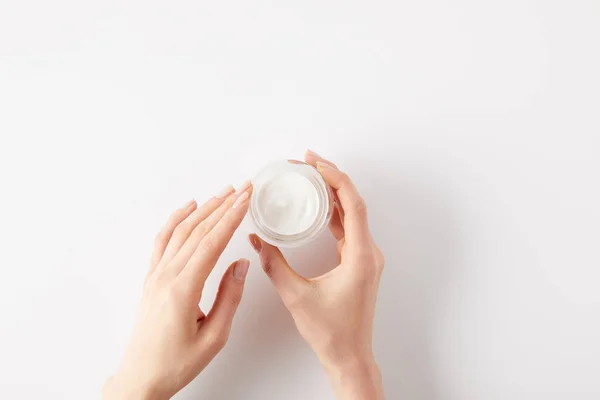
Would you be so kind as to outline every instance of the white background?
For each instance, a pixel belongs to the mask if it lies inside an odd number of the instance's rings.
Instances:
[[[8,399],[98,399],[102,382],[116,367],[130,331],[154,235],[172,210],[194,197],[201,202],[230,182],[238,185],[270,160],[301,156],[307,146],[334,160],[352,176],[369,204],[371,227],[387,258],[376,315],[375,347],[388,399],[583,400],[600,399],[600,4],[597,0],[411,1],[240,1],[0,0],[0,268],[0,397]],[[330,399],[333,395],[315,357],[299,335],[244,238],[252,227],[245,223],[215,269],[218,274],[236,257],[250,257],[252,264],[245,294],[227,347],[178,399]],[[333,266],[332,241],[326,238],[314,246],[287,254],[297,271],[312,276]],[[212,275],[202,307],[210,308],[218,277]]]

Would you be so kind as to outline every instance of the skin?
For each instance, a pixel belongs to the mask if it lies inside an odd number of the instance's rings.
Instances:
[[[226,344],[235,312],[240,301],[249,264],[247,259],[236,260],[224,273],[215,302],[207,316],[198,307],[205,281],[247,212],[252,187],[249,183],[235,192],[229,188],[200,207],[193,201],[172,214],[165,226],[157,236],[134,330],[119,370],[105,383],[102,399],[168,399],[194,379]],[[254,235],[249,236],[251,245],[259,255],[262,266],[293,318],[300,334],[310,345],[323,365],[338,399],[343,400],[380,400],[384,398],[381,376],[372,351],[372,335],[375,303],[384,260],[369,231],[365,204],[349,177],[332,163],[310,151],[305,155],[306,162],[316,167],[326,182],[335,190],[336,208],[329,228],[336,239],[340,263],[336,268],[317,278],[307,279],[299,275],[290,267],[280,251]]]

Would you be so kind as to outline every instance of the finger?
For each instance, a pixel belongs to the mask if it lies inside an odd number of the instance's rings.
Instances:
[[[151,275],[159,263],[172,236],[173,232],[180,223],[184,220],[196,209],[197,205],[196,200],[191,200],[183,207],[175,211],[169,218],[165,226],[164,226],[156,237],[150,263],[150,267],[147,276]]]
[[[206,279],[214,267],[220,256],[247,213],[252,186],[243,192],[235,195],[236,199],[220,220],[216,224],[211,231],[206,234],[202,239],[181,272],[178,278],[187,289],[196,296],[199,302]]]
[[[336,191],[333,191],[334,200],[334,204],[339,214],[342,227],[344,226],[344,222],[345,214],[343,209],[341,205],[341,202],[338,195]]]
[[[336,240],[339,241],[344,238],[344,229],[342,221],[341,210],[338,205],[334,203],[334,209],[331,220],[329,226],[331,232]]]
[[[208,234],[223,217],[237,199],[237,195],[233,196],[229,195],[227,199],[215,210],[200,223],[196,226],[178,252],[171,261],[169,267],[169,274],[174,276],[180,273],[188,262],[198,247],[203,238]],[[236,193],[237,194],[247,190],[251,182],[245,182]]]
[[[317,166],[317,162],[323,162],[337,169],[336,165],[332,162],[328,160],[325,159],[315,152],[311,150],[307,150],[305,154],[305,161],[310,165],[311,165],[316,168]]]
[[[197,209],[176,227],[168,244],[160,263],[160,267],[167,266],[177,254],[183,245],[187,240],[195,228],[203,221],[207,218],[227,200],[235,189],[229,184],[219,195],[214,196]]]
[[[367,210],[365,202],[348,176],[344,173],[326,163],[318,161],[317,168],[325,180],[337,193],[344,215],[344,223],[346,243],[354,246],[367,247],[370,243],[370,236],[367,217]]]
[[[339,241],[344,236],[343,221],[343,210],[336,204],[329,227],[334,237]],[[337,169],[336,165],[330,161],[325,159],[315,152],[311,150],[307,150],[305,154],[305,161],[310,165],[316,168],[318,162],[322,162],[327,164]],[[337,204],[340,200],[337,198],[337,194],[333,193]]]
[[[232,264],[223,275],[213,306],[211,310],[204,320],[202,324],[200,337],[202,350],[206,351],[208,349],[218,352],[224,345],[228,339],[233,319],[242,297],[245,279],[249,268],[249,261],[245,259],[240,259]]]
[[[342,252],[344,247],[345,241],[345,240],[343,237],[341,240],[337,242],[336,247],[338,262],[339,263],[343,262],[342,261]]]
[[[291,268],[278,248],[267,243],[262,240],[255,234],[250,234],[249,239],[250,243],[259,256],[263,270],[271,280],[281,298],[286,305],[292,304],[302,290],[307,281],[299,275]]]

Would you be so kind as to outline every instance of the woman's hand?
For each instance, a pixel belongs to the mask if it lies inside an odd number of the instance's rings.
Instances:
[[[309,151],[306,156],[307,163],[317,167],[324,179],[335,191],[338,200],[330,228],[337,241],[340,263],[335,269],[315,279],[306,279],[297,274],[288,264],[279,250],[263,241],[255,235],[250,235],[250,242],[259,255],[264,269],[293,317],[300,333],[311,346],[324,366],[339,399],[384,399],[381,378],[372,353],[372,334],[375,305],[380,277],[383,269],[384,258],[369,232],[365,203],[347,175],[337,169],[334,164]]]
[[[198,308],[205,281],[246,213],[252,185],[248,183],[234,193],[233,187],[228,187],[222,194],[211,199],[199,208],[194,200],[172,214],[166,225],[157,237],[146,280],[136,323],[122,363],[117,373],[107,381],[103,393],[103,399],[168,399],[195,378],[224,346],[228,338],[233,318],[241,298],[246,274],[249,266],[248,260],[241,259],[233,263],[224,274],[214,305],[207,316]]]

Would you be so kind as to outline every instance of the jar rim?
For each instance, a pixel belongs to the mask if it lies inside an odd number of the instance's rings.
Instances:
[[[296,160],[279,160],[266,165],[253,179],[254,190],[250,203],[250,214],[256,229],[256,234],[266,242],[272,245],[280,247],[299,247],[311,241],[319,235],[328,225],[333,212],[333,202],[334,196],[331,188],[324,180],[318,171],[312,166],[302,161]],[[270,229],[262,219],[258,209],[258,198],[263,184],[269,181],[276,175],[294,172],[300,174],[313,184],[319,200],[318,205],[317,215],[310,227],[303,231],[298,233],[286,235],[278,233]]]

